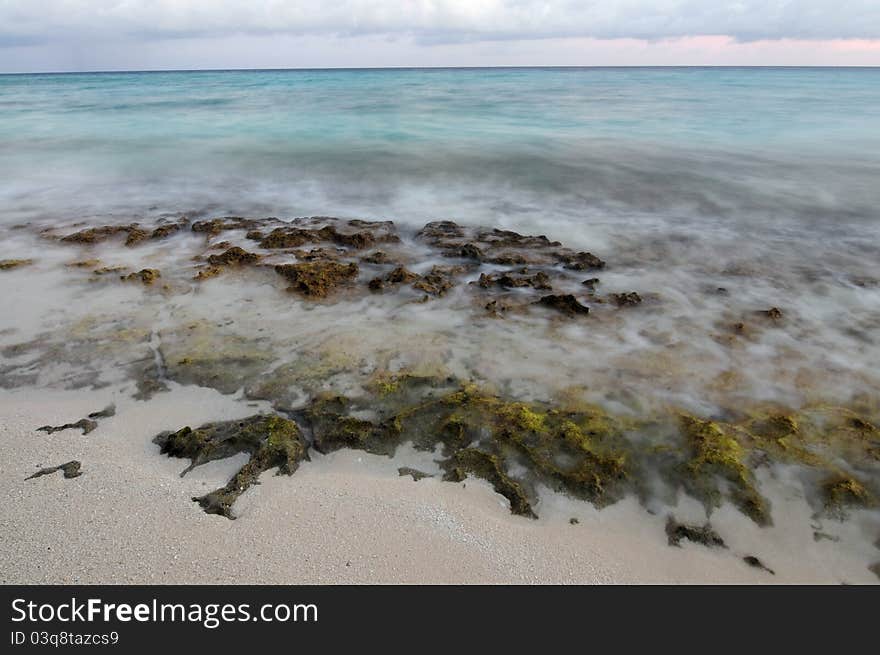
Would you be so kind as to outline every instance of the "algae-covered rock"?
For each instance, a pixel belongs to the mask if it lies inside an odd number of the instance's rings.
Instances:
[[[613,303],[619,307],[635,306],[642,303],[642,297],[637,292],[626,292],[624,293],[614,293],[609,295]]]
[[[720,481],[724,480],[728,489],[726,493],[734,504],[745,514],[761,525],[770,524],[769,502],[759,493],[753,471],[747,463],[747,452],[737,438],[734,431],[715,422],[699,419],[686,415],[681,417],[681,429],[689,449],[683,480],[684,487],[693,495],[704,502],[708,508],[719,506],[724,493]]]
[[[120,276],[120,279],[124,281],[139,281],[147,286],[152,285],[155,281],[161,277],[161,273],[155,269],[142,269],[142,270],[126,275]]]
[[[58,426],[50,426],[48,425],[37,428],[38,431],[42,431],[50,434],[69,429],[81,429],[83,435],[88,434],[98,427],[98,422],[90,418],[84,418],[74,423],[69,423]]]
[[[548,290],[552,288],[550,277],[544,271],[538,271],[533,273],[527,268],[514,271],[509,271],[502,273],[481,274],[477,284],[484,288],[498,287],[507,289],[516,288],[524,288],[528,287],[538,290]]]
[[[81,462],[74,460],[57,466],[43,468],[24,479],[28,480],[47,475],[52,474],[59,471],[63,471],[63,477],[68,479],[77,477],[81,475]]]
[[[430,474],[410,467],[399,467],[398,470],[398,475],[401,477],[406,476],[410,476],[413,480],[417,482],[425,478],[434,477]]]
[[[174,457],[190,459],[190,464],[180,475],[185,474],[197,466],[240,453],[250,454],[250,459],[229,481],[226,485],[203,496],[193,498],[208,514],[217,514],[233,519],[232,507],[236,499],[252,485],[256,483],[260,473],[276,467],[279,474],[292,474],[303,460],[308,460],[308,447],[295,422],[276,415],[256,415],[244,419],[206,424],[194,430],[188,427],[158,435],[153,440],[160,448],[161,453]]]
[[[831,514],[843,517],[847,507],[868,507],[874,505],[875,500],[862,483],[853,477],[840,473],[831,476],[823,481],[820,486],[821,492],[825,502],[825,509]]]
[[[587,315],[590,308],[582,304],[571,294],[564,294],[560,295],[550,294],[542,297],[537,303],[541,305],[555,310],[569,317],[575,317],[579,315]]]
[[[456,285],[456,277],[464,271],[463,267],[442,266],[433,266],[431,270],[417,279],[411,286],[415,289],[421,291],[432,296],[442,296]]]
[[[252,265],[258,263],[261,258],[258,254],[248,252],[239,247],[230,247],[221,254],[213,254],[208,257],[208,261],[211,265],[218,266],[237,266]]]
[[[673,517],[669,515],[666,525],[666,532],[670,546],[680,547],[680,542],[685,539],[708,547],[726,548],[724,541],[712,528],[708,522],[702,526],[697,526],[680,523]]]
[[[159,239],[167,237],[181,228],[168,225],[163,225],[151,230],[146,229],[137,223],[122,225],[109,225],[87,228],[65,236],[59,240],[63,243],[68,243],[84,245],[92,245],[103,242],[118,236],[125,236],[124,245],[128,247],[134,246],[148,239]]]
[[[2,259],[0,262],[0,271],[6,271],[15,269],[33,264],[33,259]]]
[[[338,287],[357,278],[359,271],[356,263],[343,264],[332,262],[311,262],[307,263],[276,265],[274,271],[292,283],[288,289],[310,298],[324,298],[336,291]]]
[[[468,473],[487,480],[496,492],[508,499],[512,513],[531,518],[538,518],[531,506],[521,485],[506,474],[498,456],[473,448],[466,448],[456,452],[454,456],[440,465],[447,471],[444,480],[459,482],[463,480]]]
[[[597,269],[601,269],[605,267],[605,262],[598,257],[589,252],[579,252],[574,254],[562,253],[558,255],[558,259],[563,263],[565,268],[578,271]]]

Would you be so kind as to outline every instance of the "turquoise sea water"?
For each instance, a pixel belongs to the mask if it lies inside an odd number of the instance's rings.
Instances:
[[[440,217],[511,225],[556,224],[567,230],[585,224],[653,226],[676,223],[783,225],[788,220],[821,228],[845,225],[874,228],[880,202],[880,69],[597,69],[451,69],[126,73],[0,76],[0,197],[3,222],[40,217],[206,210],[228,213],[329,214],[388,217],[413,224]]]

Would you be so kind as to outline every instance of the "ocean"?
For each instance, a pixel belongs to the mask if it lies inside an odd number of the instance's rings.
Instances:
[[[216,212],[392,216],[399,221],[423,222],[440,216],[521,226],[555,222],[575,231],[593,224],[607,233],[629,224],[733,223],[796,225],[835,232],[844,224],[875,230],[880,149],[880,69],[749,68],[615,68],[315,70],[0,75],[0,192],[4,221],[24,219],[34,210],[66,215],[210,209]]]

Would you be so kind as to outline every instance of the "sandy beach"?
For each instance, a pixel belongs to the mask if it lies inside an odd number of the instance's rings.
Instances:
[[[713,515],[713,524],[730,547],[716,550],[684,541],[680,547],[669,547],[664,530],[665,516],[649,514],[631,498],[601,511],[552,493],[542,497],[539,520],[511,516],[505,500],[479,479],[456,484],[429,478],[418,481],[396,475],[398,466],[417,465],[429,471],[430,457],[404,449],[393,459],[349,451],[315,457],[291,477],[267,474],[236,503],[237,520],[205,514],[189,497],[223,483],[242,462],[241,457],[205,465],[180,478],[184,462],[160,456],[150,437],[174,426],[253,414],[256,405],[205,389],[188,386],[141,403],[106,390],[95,392],[5,391],[0,394],[0,435],[3,450],[0,567],[3,583],[739,583],[876,583],[868,567],[878,552],[859,535],[862,530],[880,530],[878,516],[865,512],[848,523],[825,522],[823,529],[839,541],[814,539],[807,505],[782,483],[765,485],[774,502],[776,526],[759,528],[728,505]],[[47,435],[34,428],[67,421],[114,402],[118,411],[87,436],[70,429]],[[72,460],[82,461],[82,476],[65,480],[60,473],[23,480],[39,468]],[[699,518],[703,510],[696,504],[683,503],[675,510],[679,518]],[[775,575],[746,565],[741,558],[756,555]]]

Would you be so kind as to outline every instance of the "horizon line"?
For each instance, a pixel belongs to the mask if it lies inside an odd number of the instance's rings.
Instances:
[[[773,70],[796,69],[878,69],[880,66],[867,64],[827,65],[704,65],[693,65],[507,65],[485,66],[360,66],[296,67],[217,68],[119,69],[103,69],[68,71],[49,70],[43,71],[22,71],[0,72],[0,76],[54,75],[107,74],[192,73],[249,72],[301,72],[336,71],[455,70],[516,70],[569,69],[578,70],[591,69],[595,70],[604,69],[758,69]]]

